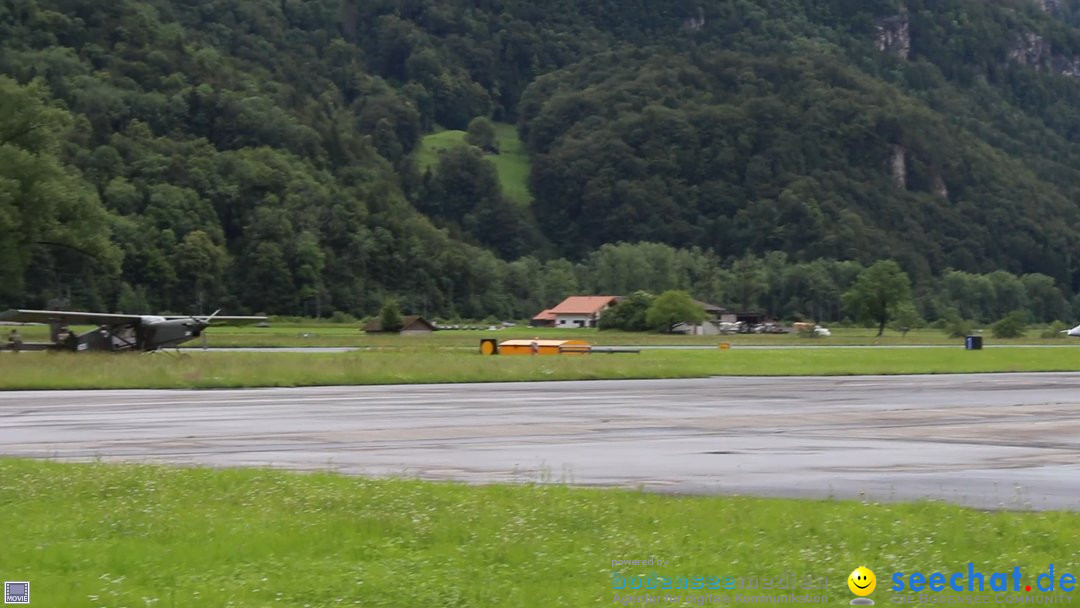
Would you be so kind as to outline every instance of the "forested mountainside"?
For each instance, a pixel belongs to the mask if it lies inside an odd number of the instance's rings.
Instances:
[[[315,315],[372,313],[390,295],[412,311],[441,316],[523,316],[572,292],[683,288],[722,304],[769,307],[772,313],[840,317],[839,296],[864,264],[893,257],[913,276],[925,315],[963,308],[950,295],[957,277],[1028,286],[1054,301],[1040,317],[1069,317],[1067,301],[1080,287],[1080,28],[1080,2],[1061,0],[640,0],[527,2],[514,0],[147,0],[9,0],[0,9],[0,307],[50,304],[141,312],[213,310]],[[415,156],[423,136],[444,129],[465,129],[477,116],[515,124],[532,160],[529,206],[503,197],[491,163],[479,149],[453,149],[423,172]]]

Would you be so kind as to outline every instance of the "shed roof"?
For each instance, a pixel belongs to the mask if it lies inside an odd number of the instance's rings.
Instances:
[[[431,323],[419,315],[407,315],[402,318],[402,331],[413,331],[422,330],[433,331],[437,328]],[[364,331],[369,332],[382,332],[381,318],[376,318],[369,322],[364,327]]]
[[[614,296],[571,296],[549,311],[554,315],[565,314],[595,314],[609,305],[614,304],[618,299]]]
[[[547,309],[533,317],[533,320],[538,321],[552,321],[556,320],[556,315],[551,309]]]
[[[699,305],[704,309],[706,313],[713,314],[722,314],[728,311],[723,307],[713,304],[697,300],[694,300],[695,303]]]

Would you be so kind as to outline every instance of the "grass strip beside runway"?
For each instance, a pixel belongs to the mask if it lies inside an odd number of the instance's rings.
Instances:
[[[392,350],[428,350],[440,348],[475,349],[482,338],[493,338],[500,341],[510,339],[581,339],[596,345],[673,345],[714,346],[721,342],[728,342],[734,345],[807,346],[879,345],[886,346],[937,345],[962,347],[964,339],[947,337],[942,331],[933,329],[914,330],[905,335],[889,330],[880,338],[872,328],[832,328],[833,336],[826,338],[810,338],[794,334],[746,334],[711,336],[690,336],[641,332],[599,331],[595,329],[572,329],[512,327],[497,331],[469,330],[440,331],[424,335],[366,334],[355,324],[322,322],[290,323],[281,322],[268,327],[242,326],[214,327],[205,332],[209,348],[246,347],[364,347]],[[985,338],[987,345],[1015,345],[1026,344],[1057,345],[1080,344],[1080,340],[1056,334],[1049,338],[1042,337],[1046,329],[1031,328],[1023,338],[1009,339],[992,338],[987,331]],[[49,340],[49,327],[40,325],[28,325],[19,328],[24,340],[43,342]],[[197,349],[203,344],[200,338],[184,344]],[[93,328],[75,326],[76,331],[83,332]]]
[[[1080,513],[990,513],[931,503],[882,505],[848,502],[709,497],[676,497],[617,490],[576,489],[558,485],[473,486],[256,470],[213,470],[101,464],[66,464],[0,458],[0,520],[6,523],[0,569],[7,580],[30,581],[33,606],[369,606],[498,606],[537,607],[612,604],[612,570],[625,575],[779,577],[787,573],[827,578],[829,605],[845,604],[851,596],[843,580],[857,566],[866,565],[878,574],[877,603],[890,603],[890,572],[966,572],[969,561],[982,573],[1022,569],[1029,584],[1053,562],[1058,574],[1079,572]],[[612,566],[612,560],[647,559],[654,556],[667,560],[667,566]]]
[[[187,356],[130,354],[0,353],[0,389],[177,388],[204,388],[570,380],[707,377],[717,375],[781,376],[912,374],[1061,371],[1080,371],[1080,348],[998,348],[981,351],[965,351],[961,349],[894,349],[884,347],[869,349],[646,351],[639,354],[596,354],[585,356],[484,356],[467,352],[363,352],[336,354],[244,353],[196,352]]]

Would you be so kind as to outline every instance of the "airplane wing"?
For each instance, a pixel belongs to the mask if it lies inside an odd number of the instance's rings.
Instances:
[[[240,325],[253,324],[267,321],[267,317],[263,316],[215,316],[211,321],[211,325]]]
[[[211,326],[224,325],[239,325],[259,323],[267,321],[267,317],[263,316],[224,316],[218,315],[211,318]],[[193,315],[171,315],[164,317],[169,320],[184,319],[203,319],[208,318],[205,316]]]
[[[138,323],[141,319],[142,315],[135,315],[100,313],[73,311],[36,310],[12,309],[0,313],[0,321],[31,323],[56,323],[72,325],[112,325]]]

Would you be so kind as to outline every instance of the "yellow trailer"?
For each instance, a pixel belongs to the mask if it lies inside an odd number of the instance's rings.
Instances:
[[[497,353],[490,354],[517,355],[549,355],[572,354],[588,354],[592,348],[589,343],[579,340],[542,340],[517,339],[505,341],[499,344]]]

